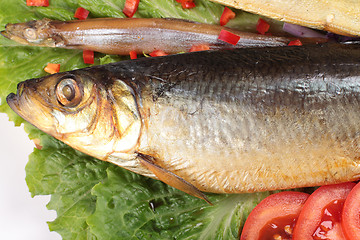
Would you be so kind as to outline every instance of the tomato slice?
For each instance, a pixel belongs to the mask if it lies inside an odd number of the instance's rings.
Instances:
[[[240,239],[241,240],[284,239],[291,239],[292,231],[298,216],[306,200],[309,196],[309,194],[298,192],[286,191],[288,192],[282,192],[271,195],[263,200],[255,207],[249,215],[244,225]]]
[[[89,13],[89,11],[81,7],[80,7],[78,8],[77,8],[75,12],[74,17],[79,19],[80,20],[84,20],[88,17]]]
[[[345,239],[341,225],[341,214],[344,202],[351,190],[355,185],[355,183],[343,183],[332,185],[322,186],[313,192],[306,202],[300,214],[294,230],[293,240],[316,239]]]
[[[344,233],[344,234],[347,238],[348,239],[355,240],[359,240],[360,238],[360,183],[358,183],[350,192],[346,199],[343,207],[342,218],[342,225]]]
[[[125,1],[125,5],[123,11],[123,12],[127,17],[132,18],[136,11],[137,11],[140,0],[127,0]]]
[[[36,6],[40,7],[41,6],[45,7],[49,6],[49,0],[26,0],[26,5],[29,6]]]
[[[220,18],[220,25],[222,26],[226,25],[229,21],[230,20],[234,18],[235,18],[235,14],[232,10],[227,7],[225,7],[222,14]]]

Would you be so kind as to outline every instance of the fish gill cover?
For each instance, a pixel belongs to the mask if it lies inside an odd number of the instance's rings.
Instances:
[[[41,140],[42,150],[36,149],[29,157],[29,161],[26,167],[26,181],[32,195],[52,195],[47,207],[57,211],[57,218],[49,224],[50,230],[60,233],[64,239],[237,239],[239,232],[249,212],[260,200],[269,195],[269,193],[226,195],[207,194],[214,205],[210,206],[204,201],[188,195],[161,182],[138,175],[108,163],[100,161],[77,151],[34,128],[12,112],[4,100],[8,94],[16,91],[17,83],[30,78],[35,78],[47,75],[43,70],[47,63],[61,63],[61,71],[66,71],[86,67],[82,59],[82,51],[21,46],[0,36],[0,111],[7,113],[9,117],[17,126],[23,123],[30,138],[37,138]],[[63,20],[71,20],[77,7],[83,7],[91,12],[90,17],[124,17],[122,10],[125,0],[50,0],[50,7],[27,7],[24,0],[0,0],[0,31],[8,23],[15,23],[44,18]],[[201,22],[218,24],[224,6],[204,0],[197,0],[195,9],[185,10],[174,0],[142,0],[134,17],[165,17],[182,18]],[[232,20],[230,26],[236,26],[241,29],[254,29],[259,16],[237,11],[237,18]],[[122,60],[121,57],[101,54],[96,54],[95,65]]]

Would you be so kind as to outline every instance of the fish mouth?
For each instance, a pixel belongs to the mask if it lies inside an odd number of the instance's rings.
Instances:
[[[19,106],[19,99],[17,95],[13,93],[10,93],[7,97],[6,99],[7,103],[12,110],[16,113],[21,116],[21,112]]]
[[[12,93],[11,93],[7,96],[6,100],[9,107],[18,115],[22,118],[25,119],[20,108],[19,100],[16,94]]]
[[[0,30],[0,35],[4,36],[5,38],[10,39],[10,34],[5,30],[1,31]]]
[[[12,110],[23,118],[24,118],[20,107],[21,103],[20,103],[22,98],[21,98],[24,91],[24,83],[22,82],[18,84],[17,89],[17,94],[11,93],[6,97],[6,101],[9,106]]]

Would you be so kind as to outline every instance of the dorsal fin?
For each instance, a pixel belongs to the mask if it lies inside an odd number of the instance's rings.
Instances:
[[[138,154],[138,158],[145,167],[155,174],[157,178],[165,183],[186,193],[204,200],[211,205],[213,205],[212,204],[204,193],[203,193],[193,185],[185,180],[179,176],[164,168],[156,164],[156,160],[154,157],[140,153],[136,153]]]

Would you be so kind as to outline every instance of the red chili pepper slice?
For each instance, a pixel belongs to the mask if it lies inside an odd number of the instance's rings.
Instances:
[[[160,50],[156,50],[148,54],[152,57],[163,56],[169,55],[164,52],[165,51]]]
[[[85,64],[94,64],[94,51],[88,50],[84,50],[83,53],[83,59]]]
[[[201,51],[205,51],[210,49],[210,47],[208,45],[204,44],[199,44],[201,45],[196,45],[192,46],[190,50],[188,51],[190,52]]]
[[[123,12],[127,17],[132,18],[135,13],[137,10],[140,0],[126,0],[125,5],[123,11]]]
[[[182,8],[186,9],[190,9],[196,7],[196,4],[192,1],[185,1],[181,3],[182,7]]]
[[[48,63],[46,67],[45,66],[44,71],[49,73],[51,74],[58,73],[60,70],[60,64]]]
[[[75,13],[74,16],[74,17],[79,19],[80,20],[84,20],[88,17],[89,13],[89,11],[81,7],[77,8]]]
[[[137,59],[137,52],[133,50],[129,52],[130,58],[131,59]]]
[[[230,32],[226,30],[222,29],[219,35],[218,39],[226,42],[233,45],[236,45],[240,39],[240,36],[237,35]]]
[[[301,41],[299,39],[295,39],[297,40],[290,41],[288,45],[289,46],[302,46],[303,45]]]
[[[269,30],[270,26],[269,23],[261,18],[260,17],[257,23],[256,28],[256,29],[260,34],[265,35],[265,33]]]
[[[182,7],[182,8],[187,9],[188,9],[192,8],[196,6],[195,2],[192,0],[176,0],[176,2],[181,3]]]
[[[220,25],[222,26],[226,25],[229,21],[230,20],[234,18],[235,18],[235,14],[232,10],[227,7],[225,7],[223,12],[220,18]]]
[[[45,7],[49,6],[49,0],[26,0],[26,5],[29,6],[39,6],[37,7],[41,6]]]

